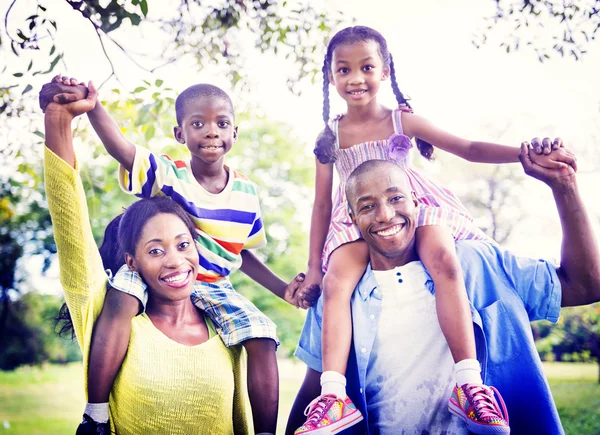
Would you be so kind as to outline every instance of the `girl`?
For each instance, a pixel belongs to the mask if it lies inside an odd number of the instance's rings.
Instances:
[[[490,143],[468,141],[445,132],[412,112],[396,81],[394,63],[383,36],[369,27],[356,26],[344,29],[336,34],[329,43],[323,66],[323,119],[326,125],[316,143],[316,193],[311,224],[309,264],[304,287],[322,285],[324,294],[322,352],[323,366],[321,395],[307,408],[307,422],[294,433],[302,434],[335,433],[361,421],[345,390],[345,373],[352,336],[350,297],[366,267],[368,255],[367,248],[348,213],[344,191],[347,177],[362,162],[373,159],[393,160],[405,167],[407,154],[412,145],[409,137],[415,137],[419,151],[428,160],[432,159],[433,145],[473,162],[498,163],[518,162],[519,149]],[[454,241],[460,239],[488,239],[473,223],[470,215],[456,195],[414,169],[406,168],[410,183],[420,203],[417,234],[417,249],[419,256],[435,283],[437,312],[440,324],[455,363],[456,394],[468,399],[456,414],[463,418],[471,431],[478,433],[509,433],[508,416],[502,415],[491,388],[483,385],[476,353],[471,314],[461,269],[454,248]],[[337,118],[329,125],[329,84],[334,85],[338,93],[348,106],[346,114]],[[389,78],[399,106],[397,110],[386,109],[376,100],[381,82]],[[338,172],[340,185],[332,205],[332,185],[334,164]],[[558,139],[553,144],[545,143],[544,155],[562,145]],[[550,161],[548,156],[541,156],[544,166],[564,164]]]
[[[217,334],[213,324],[206,314],[192,303],[191,297],[199,264],[198,252],[194,243],[194,225],[183,209],[170,199],[154,198],[140,201],[130,206],[121,219],[117,235],[122,259],[142,276],[148,288],[147,311],[131,320],[131,334],[127,354],[114,384],[110,398],[110,424],[97,425],[87,416],[77,433],[110,434],[168,433],[173,434],[252,434],[251,412],[249,408],[243,355],[240,346],[226,347]],[[46,189],[59,257],[61,281],[75,332],[84,357],[85,370],[89,369],[91,337],[106,295],[107,277],[90,228],[85,194],[77,169],[70,127],[72,118],[93,107],[91,99],[79,104],[48,106],[45,117],[47,145],[44,162]],[[107,240],[116,241],[115,233],[117,225],[113,224],[107,232]],[[114,255],[114,246],[104,246],[103,253]],[[108,264],[115,259],[108,258]]]

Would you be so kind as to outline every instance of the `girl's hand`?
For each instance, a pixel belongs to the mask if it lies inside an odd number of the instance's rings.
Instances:
[[[321,293],[321,288],[317,285],[312,285],[307,287],[303,287],[298,291],[297,306],[299,308],[306,309],[315,305]]]
[[[83,99],[81,99],[77,96],[69,94],[62,97],[60,99],[58,95],[54,95],[52,99],[47,104],[44,112],[47,114],[67,114],[74,118],[95,108],[97,100],[97,91],[91,81],[88,83],[87,96]],[[40,92],[40,103],[41,105],[42,94]]]
[[[547,137],[543,139],[533,138],[531,144],[524,142],[524,143],[532,152],[529,153],[532,162],[539,166],[549,169],[560,169],[570,165],[574,171],[577,171],[577,160],[572,151],[564,147],[561,139],[557,138],[552,141]]]
[[[299,273],[286,287],[284,291],[284,295],[283,299],[292,305],[299,307],[298,302],[298,297],[300,293],[299,290],[305,279],[305,275],[303,273]]]
[[[534,153],[539,155],[543,154],[548,155],[553,151],[557,150],[564,146],[560,138],[555,138],[553,142],[549,137],[544,137],[541,141],[538,137],[534,137],[531,142],[531,147]]]
[[[309,268],[305,277],[304,282],[299,291],[298,303],[298,307],[306,309],[314,304],[320,295],[321,293],[321,287],[323,278],[323,274],[320,267],[316,269]]]

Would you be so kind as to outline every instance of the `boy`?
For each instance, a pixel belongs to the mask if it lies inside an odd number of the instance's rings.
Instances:
[[[200,258],[200,270],[197,279],[194,303],[206,311],[219,327],[219,334],[227,346],[243,343],[248,353],[248,388],[256,433],[275,433],[278,403],[278,375],[275,354],[277,339],[274,324],[249,301],[232,288],[227,275],[239,268],[251,278],[288,302],[297,305],[297,290],[304,277],[300,273],[289,285],[278,278],[247,249],[263,247],[266,241],[255,185],[245,177],[224,164],[224,158],[237,138],[232,101],[224,91],[212,85],[201,84],[187,88],[176,99],[177,124],[174,128],[174,136],[178,142],[187,146],[191,154],[190,162],[172,160],[167,156],[159,156],[126,141],[116,124],[100,104],[88,113],[89,119],[110,155],[120,163],[119,179],[123,189],[140,197],[160,195],[168,196],[183,206],[193,219],[197,229],[196,243]],[[105,304],[94,331],[88,376],[88,402],[82,423],[77,430],[78,435],[94,433],[108,421],[108,401],[113,382],[125,356],[129,337],[131,320],[145,305],[145,286],[138,274],[123,267],[110,281],[112,289],[108,290]],[[88,92],[97,92],[91,83],[88,90],[72,79],[58,76],[39,93],[42,110],[51,101],[65,103],[85,98]]]

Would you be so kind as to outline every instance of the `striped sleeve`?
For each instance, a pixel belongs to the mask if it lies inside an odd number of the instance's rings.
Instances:
[[[141,146],[136,146],[135,156],[132,171],[128,172],[121,164],[119,168],[119,182],[122,189],[126,192],[131,193],[139,197],[148,198],[162,194],[162,188],[165,184],[167,179],[174,176],[177,179],[189,183],[189,178],[183,162],[175,161],[164,155],[158,155]]]

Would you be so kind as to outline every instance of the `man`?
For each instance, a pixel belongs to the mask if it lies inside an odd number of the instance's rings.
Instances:
[[[432,281],[418,260],[415,248],[415,201],[404,173],[398,166],[386,161],[369,161],[358,167],[348,180],[346,192],[353,220],[369,246],[370,264],[352,297],[353,349],[347,368],[348,393],[365,417],[364,421],[350,429],[355,433],[382,434],[467,433],[465,426],[448,412],[447,398],[453,387],[452,359],[437,321]],[[527,145],[522,144],[520,159],[526,173],[546,183],[552,190],[560,216],[563,232],[561,264],[558,268],[545,261],[517,257],[489,243],[472,241],[457,242],[457,250],[465,276],[465,283],[471,304],[478,356],[485,382],[501,391],[507,407],[512,434],[559,434],[563,432],[531,333],[530,321],[544,319],[557,322],[561,307],[589,304],[600,300],[600,256],[588,216],[579,194],[573,168],[548,169],[536,165],[530,160]],[[294,404],[288,423],[287,434],[303,422],[302,411],[320,391],[322,300],[309,312],[296,354],[308,367],[305,379]]]

